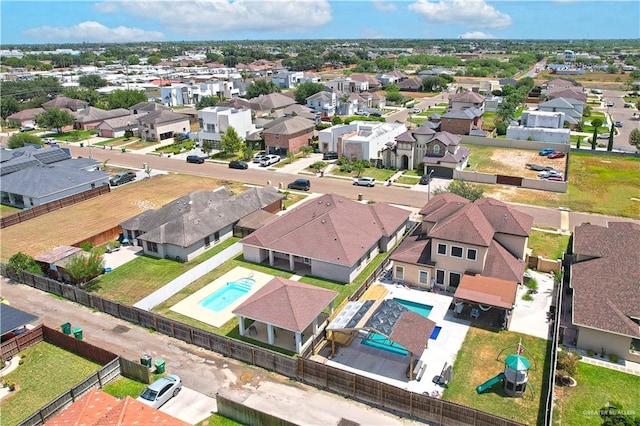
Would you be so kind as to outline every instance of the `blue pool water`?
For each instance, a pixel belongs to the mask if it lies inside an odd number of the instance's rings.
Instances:
[[[435,326],[435,327],[431,334],[430,339],[435,340],[436,340],[441,330],[441,327],[439,326]]]
[[[401,299],[394,298],[393,300],[398,303],[402,305],[408,309],[421,315],[427,319],[430,313],[433,308],[433,306],[409,301]]]
[[[366,340],[362,340],[361,344],[372,347],[382,350],[402,355],[407,355],[409,352],[402,346],[393,341],[391,346],[383,342],[387,339],[383,335],[373,334]]]
[[[251,290],[255,280],[251,278],[242,278],[242,279],[229,283],[204,299],[198,305],[215,312],[220,312]]]

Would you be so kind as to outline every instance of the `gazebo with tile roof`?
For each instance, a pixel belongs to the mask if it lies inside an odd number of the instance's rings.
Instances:
[[[275,277],[266,284],[233,311],[238,317],[240,335],[256,336],[257,340],[265,341],[259,330],[266,330],[266,344],[289,348],[292,340],[285,337],[293,334],[294,340],[294,349],[295,353],[301,353],[306,345],[313,341],[313,338],[322,332],[324,322],[333,311],[333,302],[339,293],[335,291],[321,288],[280,277]],[[245,319],[253,320],[254,324],[245,329]],[[305,343],[305,331],[308,336]],[[328,307],[329,313],[323,312]]]

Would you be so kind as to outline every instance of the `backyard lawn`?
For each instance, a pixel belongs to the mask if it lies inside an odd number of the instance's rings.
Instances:
[[[557,400],[554,415],[555,425],[602,425],[602,420],[597,412],[608,403],[618,404],[622,411],[633,412],[636,417],[640,417],[640,400],[637,393],[640,388],[640,377],[635,375],[627,374],[617,371],[580,362],[576,376],[577,386],[573,387],[556,387]]]
[[[17,389],[0,403],[2,425],[14,425],[33,413],[67,390],[97,371],[101,366],[46,342],[41,342],[22,351],[19,356],[25,361],[17,369],[2,379],[8,382],[16,382]]]
[[[23,210],[15,207],[13,207],[4,205],[0,205],[0,217],[4,217],[21,211]]]
[[[569,235],[564,235],[551,232],[547,232],[539,230],[532,230],[528,242],[528,246],[532,251],[534,256],[541,256],[547,259],[555,260],[563,258],[563,253],[567,251],[569,239]]]
[[[551,343],[545,340],[513,332],[497,332],[471,327],[455,360],[452,375],[453,379],[443,393],[442,399],[474,408],[529,425],[543,424],[544,412],[544,398],[548,386],[543,377],[550,361],[547,345]],[[525,395],[521,398],[506,397],[499,383],[480,395],[476,391],[476,387],[487,380],[504,371],[504,360],[506,356],[516,353],[517,345],[520,340],[526,349],[523,354],[530,362],[529,381]],[[495,359],[503,348],[507,348],[501,355],[499,360]]]

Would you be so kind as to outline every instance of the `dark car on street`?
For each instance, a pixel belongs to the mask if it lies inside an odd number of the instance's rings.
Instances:
[[[126,173],[121,173],[114,176],[109,181],[111,186],[117,186],[133,181],[136,177],[136,173],[132,172],[124,172]]]
[[[234,161],[230,161],[228,166],[229,168],[238,169],[248,169],[248,164],[245,162],[237,160],[232,160]]]
[[[430,183],[432,179],[432,176],[429,174],[424,174],[420,179],[419,184],[422,185],[426,185]]]
[[[188,163],[203,164],[205,161],[205,157],[200,156],[196,155],[189,155],[188,157],[187,155],[186,162]]]
[[[287,188],[289,189],[293,189],[306,191],[310,190],[310,183],[309,179],[296,179],[296,180],[288,184]]]

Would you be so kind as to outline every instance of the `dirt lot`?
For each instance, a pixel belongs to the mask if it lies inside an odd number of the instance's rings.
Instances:
[[[549,159],[544,156],[540,156],[537,151],[491,147],[472,145],[469,160],[470,166],[466,171],[474,171],[524,177],[529,178],[537,178],[538,172],[525,168],[528,163],[552,167],[564,173],[566,166],[566,158],[554,159]]]
[[[14,254],[19,251],[32,256],[36,256],[57,246],[72,244],[116,226],[123,221],[148,209],[160,207],[170,201],[197,189],[213,189],[221,185],[221,181],[196,176],[169,174],[142,180],[113,189],[110,193],[39,217],[2,230],[1,249],[0,257],[2,261],[6,261]]]

